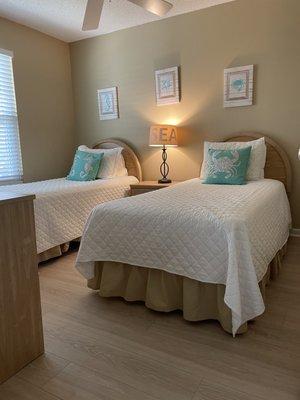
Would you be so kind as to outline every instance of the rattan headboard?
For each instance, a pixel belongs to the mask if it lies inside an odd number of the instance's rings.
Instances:
[[[265,178],[275,179],[283,182],[286,188],[287,193],[291,193],[291,188],[292,176],[290,163],[287,155],[285,151],[275,142],[267,136],[259,133],[240,133],[223,140],[225,141],[249,141],[264,137],[266,142],[267,150],[267,155],[265,169]]]
[[[120,140],[114,139],[104,139],[92,147],[95,148],[101,148],[106,149],[118,147],[122,147],[123,149],[122,154],[124,158],[126,167],[128,171],[128,175],[131,176],[135,176],[140,182],[142,179],[142,172],[140,164],[138,159],[135,153],[131,147],[124,142]]]

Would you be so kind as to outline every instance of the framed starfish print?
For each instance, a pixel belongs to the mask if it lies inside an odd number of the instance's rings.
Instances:
[[[174,104],[180,102],[180,98],[179,75],[179,67],[178,66],[174,67],[155,71],[156,95],[156,103],[158,106]]]

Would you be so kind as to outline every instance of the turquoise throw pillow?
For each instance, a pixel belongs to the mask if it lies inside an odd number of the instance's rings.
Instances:
[[[205,179],[204,183],[209,184],[218,184],[241,185],[246,183],[246,177],[250,156],[251,150],[251,146],[240,149],[224,150],[208,149],[207,170],[207,175]]]
[[[100,166],[101,160],[103,156],[103,153],[96,153],[94,154],[78,150],[77,149],[74,159],[72,167],[68,176],[67,177],[68,180],[81,181],[88,181],[95,180],[97,176]]]

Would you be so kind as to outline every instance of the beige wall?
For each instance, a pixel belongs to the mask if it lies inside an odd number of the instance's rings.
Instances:
[[[300,143],[300,108],[299,93],[300,49],[299,45],[300,33],[300,0],[238,0],[230,3],[98,37],[77,42],[71,45],[71,60],[75,101],[77,143],[92,144],[103,137],[117,137],[126,139],[135,146],[141,158],[144,178],[157,179],[161,153],[156,149],[152,149],[147,146],[149,126],[153,123],[177,123],[183,127],[184,146],[169,151],[172,179],[184,179],[197,176],[202,157],[202,141],[242,131],[256,131],[269,135],[287,151],[293,168],[294,180],[292,199],[294,226],[300,228],[300,163],[297,159],[297,148]],[[255,105],[251,107],[224,109],[222,105],[223,85],[223,68],[247,64],[256,64]],[[182,99],[180,104],[161,107],[155,106],[154,79],[154,69],[181,65]],[[96,97],[96,89],[115,85],[119,87],[120,119],[112,121],[99,121]]]
[[[24,181],[44,179],[63,176],[69,168],[72,159],[74,147],[73,112],[73,104],[70,65],[69,48],[68,44],[21,25],[0,18],[0,48],[8,49],[14,51],[14,72],[18,111],[24,174]]]

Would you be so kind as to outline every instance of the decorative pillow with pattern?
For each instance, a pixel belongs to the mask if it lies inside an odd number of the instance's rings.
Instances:
[[[81,181],[91,181],[96,179],[99,169],[101,161],[103,157],[103,154],[93,154],[77,150],[74,159],[72,167],[68,176],[67,177],[68,180]]]
[[[241,185],[246,183],[246,177],[251,151],[251,146],[243,149],[225,150],[218,150],[210,149],[208,150],[207,167],[207,173],[206,178],[204,182],[206,184],[218,184]]]
[[[246,180],[250,181],[262,179],[264,178],[264,170],[266,159],[266,151],[265,138],[263,137],[256,140],[245,142],[204,142],[204,154],[202,166],[201,171],[201,179],[205,179],[207,175],[207,169],[208,151],[209,149],[220,150],[232,150],[246,148],[251,146],[251,151]]]

